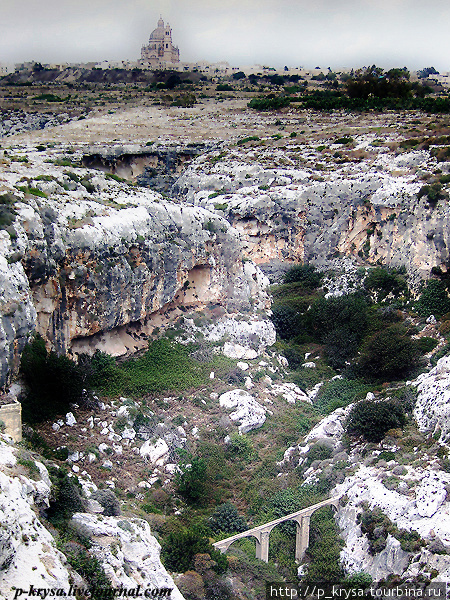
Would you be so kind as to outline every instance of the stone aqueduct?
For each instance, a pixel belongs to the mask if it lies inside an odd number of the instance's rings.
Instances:
[[[331,505],[337,510],[340,497],[335,497],[282,517],[232,536],[214,543],[213,546],[222,552],[226,552],[231,544],[240,539],[253,536],[256,540],[256,558],[268,562],[269,546],[269,539],[270,533],[274,527],[283,522],[291,520],[296,522],[296,538],[295,559],[298,563],[302,560],[309,544],[309,531],[311,515],[317,510],[325,506]]]

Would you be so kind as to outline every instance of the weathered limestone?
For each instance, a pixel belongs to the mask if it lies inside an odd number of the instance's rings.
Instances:
[[[86,188],[67,178],[66,187],[72,187],[70,195],[60,186],[58,178],[68,177],[55,167],[42,162],[29,167],[27,175],[39,177],[43,170],[50,181],[35,181],[49,198],[26,197],[16,203],[17,216],[14,222],[14,236],[0,229],[0,387],[8,383],[10,374],[17,370],[21,352],[29,336],[36,329],[57,353],[94,351],[96,347],[116,355],[135,351],[145,343],[144,337],[168,318],[178,306],[203,306],[214,303],[236,310],[265,304],[263,291],[264,277],[255,267],[243,262],[239,235],[224,218],[203,209],[161,201],[160,195],[145,189],[126,186],[115,189],[108,179],[100,175],[90,179],[97,190],[92,197],[86,199]],[[14,195],[19,199],[19,192],[13,188]]]

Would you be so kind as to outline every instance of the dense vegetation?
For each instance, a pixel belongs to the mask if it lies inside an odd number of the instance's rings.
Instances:
[[[206,382],[212,369],[219,373],[230,370],[230,362],[223,356],[214,355],[208,347],[196,345],[182,345],[167,338],[163,338],[150,342],[148,351],[138,358],[119,363],[112,357],[98,350],[92,357],[81,355],[76,362],[66,356],[59,356],[54,352],[47,351],[44,340],[37,335],[26,347],[22,355],[21,371],[28,390],[23,398],[24,419],[32,423],[69,411],[71,403],[86,406],[92,406],[92,391],[111,396],[118,396],[124,394],[134,396],[199,387]]]
[[[428,96],[433,90],[428,86],[420,82],[410,82],[410,74],[406,68],[393,68],[386,72],[381,68],[373,65],[364,69],[360,69],[342,77],[343,83],[339,85],[336,75],[331,72],[325,75],[312,77],[325,82],[325,89],[307,90],[306,86],[297,86],[285,87],[283,92],[277,96],[273,93],[263,97],[255,98],[247,105],[257,110],[276,110],[293,102],[300,108],[323,110],[381,111],[386,110],[419,110],[431,113],[450,113],[450,100],[449,96],[433,97]],[[283,85],[284,81],[277,80],[278,85]]]
[[[405,320],[405,314],[398,309],[408,301],[409,292],[402,272],[376,267],[368,273],[359,291],[326,298],[317,288],[321,277],[314,278],[308,266],[308,280],[296,280],[297,266],[285,276],[285,283],[273,289],[274,300],[272,318],[280,339],[286,341],[285,352],[291,366],[295,368],[301,366],[305,344],[319,344],[321,355],[330,368],[346,373],[347,377],[357,377],[364,381],[390,380],[403,378],[417,367],[422,350],[422,345],[411,338],[413,331]],[[432,281],[425,288],[417,303],[419,307],[426,305],[445,310],[449,299],[440,282]],[[434,290],[437,285],[441,291],[434,305],[428,300],[430,288]]]

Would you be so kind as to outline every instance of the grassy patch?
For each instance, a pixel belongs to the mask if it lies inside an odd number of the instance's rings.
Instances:
[[[225,357],[216,355],[208,362],[200,362],[191,356],[197,348],[196,344],[183,345],[164,338],[150,342],[148,351],[142,357],[136,358],[117,364],[113,359],[105,362],[98,371],[97,390],[109,396],[126,395],[136,396],[167,391],[179,391],[203,386],[209,382],[209,375],[212,369],[216,372],[217,376],[228,371],[233,363]]]

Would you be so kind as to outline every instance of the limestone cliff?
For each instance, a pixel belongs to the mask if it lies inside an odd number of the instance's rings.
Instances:
[[[52,486],[47,469],[44,464],[10,444],[3,436],[0,440],[0,512],[2,524],[0,528],[0,598],[12,598],[15,589],[24,589],[26,594],[30,587],[60,589],[68,595],[71,585],[83,589],[93,582],[84,580],[70,565],[66,557],[57,547],[57,543],[51,532],[42,523],[38,513],[48,508],[52,493]],[[74,526],[83,527],[90,540],[93,554],[99,561],[108,575],[113,586],[135,589],[139,584],[143,590],[165,589],[171,591],[171,597],[184,600],[160,561],[160,545],[151,533],[148,523],[140,519],[129,519],[122,517],[107,517],[79,512],[74,517]],[[79,550],[79,544],[72,543],[71,552]]]
[[[449,254],[449,209],[445,197],[436,205],[419,193],[423,185],[421,174],[431,171],[448,172],[450,163],[438,163],[429,151],[416,151],[397,154],[385,148],[370,147],[371,135],[360,135],[355,150],[366,151],[369,146],[371,155],[354,163],[328,158],[329,166],[310,164],[323,158],[321,149],[290,142],[280,151],[275,152],[265,146],[269,143],[263,139],[257,147],[244,147],[219,154],[215,151],[194,161],[176,183],[175,191],[182,200],[220,212],[243,236],[246,255],[257,263],[265,263],[274,259],[312,262],[326,268],[336,256],[352,256],[361,262],[378,263],[406,267],[413,278],[429,276],[431,267],[439,265],[445,269]]]
[[[83,339],[131,325],[132,336],[123,330],[118,354],[133,348],[143,328],[152,331],[152,317],[162,309],[169,311],[179,304],[200,306],[210,303],[219,303],[230,309],[250,307],[250,300],[264,301],[258,269],[243,262],[239,234],[225,219],[203,208],[179,205],[164,199],[158,194],[76,166],[69,170],[44,162],[42,154],[27,150],[27,163],[10,163],[0,191],[16,219],[1,234],[0,279],[1,324],[0,349],[0,384],[4,385],[9,375],[17,366],[21,351],[30,333],[36,329],[58,353],[70,352],[74,341],[83,346]],[[54,162],[67,163],[59,158]]]

